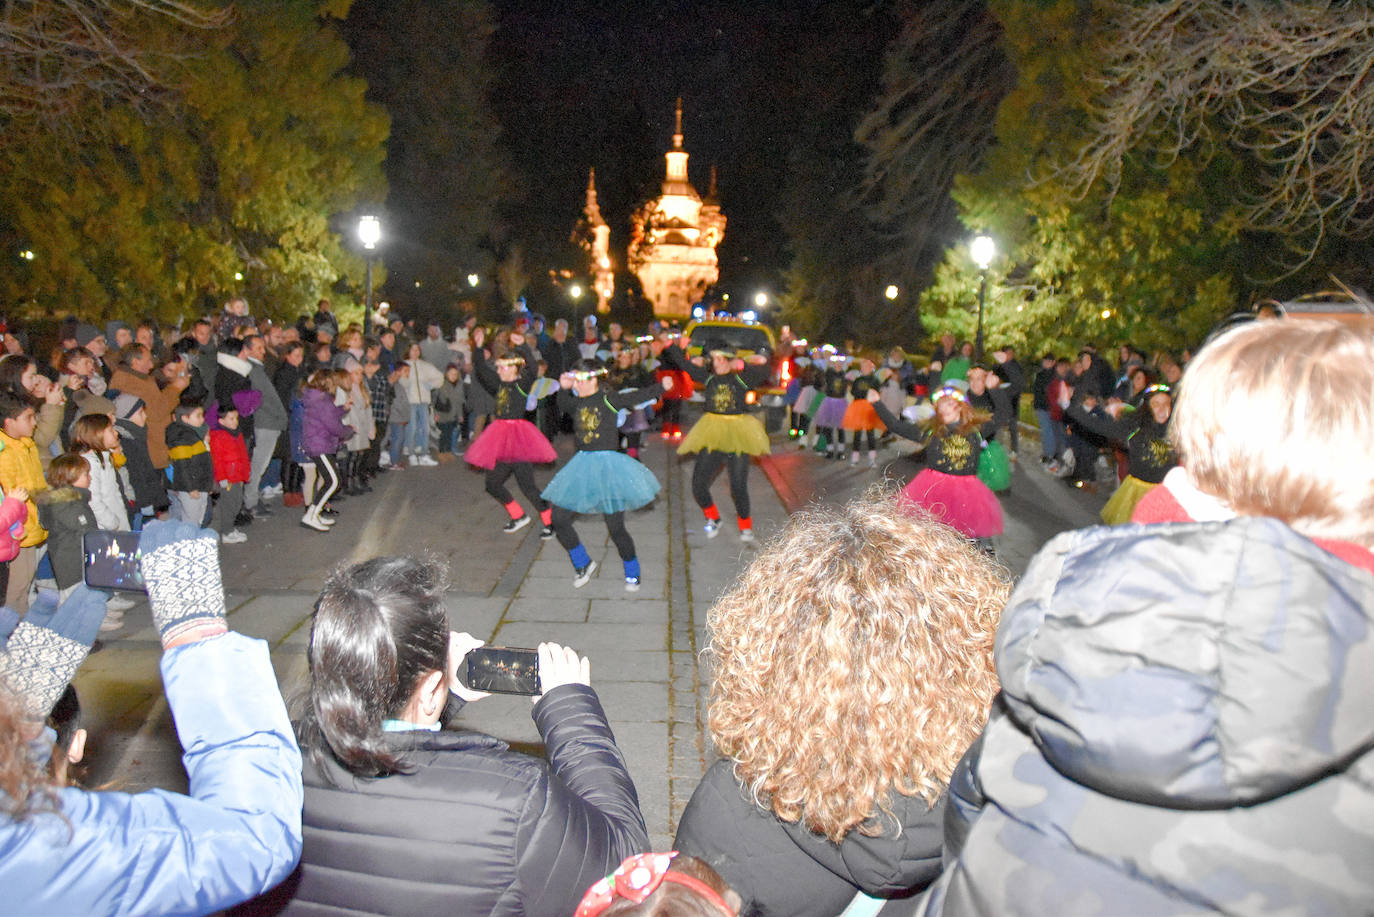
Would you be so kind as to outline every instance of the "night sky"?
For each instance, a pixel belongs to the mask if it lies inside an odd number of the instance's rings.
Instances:
[[[896,29],[884,6],[869,2],[789,3],[754,0],[739,2],[691,3],[494,0],[499,25],[490,47],[497,74],[492,103],[504,131],[504,144],[522,184],[521,200],[509,211],[514,236],[527,244],[529,268],[580,264],[567,239],[581,212],[588,167],[595,167],[602,211],[612,229],[612,247],[621,257],[628,240],[628,217],[637,203],[657,193],[672,132],[675,98],[682,96],[691,181],[705,195],[713,162],[718,168],[721,203],[729,221],[721,249],[722,289],[748,291],[775,283],[788,255],[777,213],[794,159],[845,144],[877,89],[883,51]]]

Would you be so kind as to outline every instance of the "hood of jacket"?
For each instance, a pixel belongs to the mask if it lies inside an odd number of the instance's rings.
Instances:
[[[215,356],[216,363],[220,366],[246,378],[249,374],[253,365],[248,360],[237,356],[233,356],[222,352],[217,352]]]
[[[1374,743],[1374,696],[1368,681],[1374,666],[1374,576],[1335,557],[1274,519],[1240,518],[1231,521],[1086,529],[1058,536],[1039,553],[1003,613],[996,644],[997,666],[1008,710],[1054,768],[1080,784],[1128,801],[1188,809],[1252,805],[1293,791],[1342,768]]]

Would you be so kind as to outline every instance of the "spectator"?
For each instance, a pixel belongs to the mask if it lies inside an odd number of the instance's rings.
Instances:
[[[441,327],[437,321],[431,321],[427,327],[427,335],[419,344],[421,358],[435,367],[445,367],[453,360],[454,352],[450,347],[449,342],[442,337]]]
[[[431,466],[439,464],[429,453],[430,443],[431,401],[432,393],[443,384],[443,374],[437,367],[422,358],[420,344],[412,344],[408,350],[406,362],[410,369],[405,385],[406,396],[411,410],[407,446],[413,465]]]
[[[531,713],[545,745],[548,760],[507,751],[503,743],[474,732],[440,729],[454,710],[485,695],[467,690],[457,676],[464,656],[481,642],[450,630],[441,567],[407,558],[378,558],[349,567],[330,578],[316,603],[309,650],[310,682],[299,734],[305,751],[305,819],[310,837],[299,869],[257,912],[296,914],[338,909],[394,914],[508,914],[567,917],[586,888],[630,854],[647,849],[647,834],[630,777],[590,683],[588,662],[570,649],[549,643],[539,646],[541,694]]]
[[[243,435],[239,429],[239,413],[231,401],[216,405],[208,419],[210,428],[209,437],[214,480],[217,494],[213,510],[212,527],[219,534],[221,542],[227,544],[243,543],[248,536],[234,525],[243,504],[243,486],[250,479],[251,461]]]
[[[1182,463],[1136,506],[1135,521],[1170,524],[1088,529],[1057,536],[1036,555],[1002,616],[996,652],[1003,693],[980,740],[958,767],[946,837],[946,872],[923,903],[922,914],[1043,914],[1069,911],[1119,914],[1368,913],[1374,898],[1374,821],[1352,815],[1374,809],[1374,696],[1364,661],[1374,649],[1374,422],[1374,336],[1346,326],[1316,321],[1271,321],[1232,329],[1206,346],[1186,371],[1170,433]]]
[[[122,490],[115,467],[114,452],[119,446],[119,435],[112,416],[104,414],[88,414],[78,419],[73,426],[71,451],[83,457],[90,467],[90,500],[99,528],[109,531],[130,531],[127,501]]]
[[[200,404],[183,402],[175,409],[173,422],[167,427],[166,440],[170,459],[171,477],[168,489],[170,504],[169,518],[199,527],[204,522],[214,481],[214,470],[208,442],[208,431],[205,426],[205,410]]]
[[[27,672],[22,692],[0,691],[0,780],[7,790],[0,802],[0,876],[7,911],[29,914],[140,915],[210,913],[233,905],[277,884],[300,856],[300,759],[264,642],[227,632],[216,544],[197,530],[161,523],[150,526],[142,540],[142,569],[163,651],[161,671],[190,779],[187,796],[158,789],[142,793],[89,792],[56,784],[47,769],[51,744],[42,724],[89,649],[104,609],[103,595],[80,586],[50,617],[46,627],[27,620],[14,627],[0,656],[0,675],[14,687],[13,674]]]
[[[39,523],[35,497],[47,487],[37,449],[32,437],[36,422],[34,410],[28,400],[11,393],[0,393],[0,490],[8,494],[22,488],[28,495],[27,504],[28,510],[19,552],[11,559],[4,605],[22,615],[29,608],[29,593],[37,567],[37,546],[46,541],[46,531]]]
[[[150,456],[146,409],[142,400],[131,394],[123,393],[116,397],[116,427],[120,440],[120,449],[126,461],[122,470],[127,481],[132,502],[137,511],[135,515],[135,529],[140,529],[158,513],[166,510],[169,504],[166,488],[166,475],[154,465]],[[165,452],[165,438],[161,446]]]
[[[338,320],[332,310],[332,305],[329,299],[321,298],[317,304],[317,310],[313,318],[313,322],[317,337],[323,332],[330,341],[337,337],[339,333],[339,327]]]
[[[742,902],[739,897],[713,869],[699,859],[674,852],[640,854],[626,859],[613,874],[599,881],[587,890],[573,917],[629,917],[634,914],[649,917],[736,917]]]
[[[135,343],[121,349],[110,383],[113,390],[134,396],[141,400],[147,413],[147,430],[148,454],[154,467],[160,470],[165,469],[170,462],[165,443],[165,432],[172,419],[172,412],[190,383],[189,367],[182,362],[175,363],[165,387],[160,387],[153,375],[153,355],[145,344]]]
[[[954,767],[982,726],[998,685],[992,669],[993,632],[1008,589],[1007,573],[952,530],[926,517],[905,512],[891,496],[876,490],[843,507],[809,510],[793,516],[779,537],[708,612],[709,653],[714,669],[709,719],[712,738],[724,757],[710,767],[682,815],[674,847],[708,862],[742,898],[742,913],[797,916],[838,914],[860,890],[877,897],[897,896],[921,888],[939,874],[945,791]]]
[[[53,570],[53,577],[62,599],[66,598],[82,583],[84,562],[83,537],[86,532],[99,531],[101,527],[90,502],[91,468],[85,457],[74,453],[65,453],[54,458],[47,471],[48,489],[40,494],[37,502],[40,521],[48,532],[48,554]],[[108,610],[100,630],[115,630],[122,626],[122,612]]]
[[[264,501],[262,483],[277,450],[277,443],[290,424],[287,409],[264,363],[267,354],[266,343],[262,336],[252,335],[245,339],[241,356],[249,362],[248,380],[250,388],[260,396],[260,402],[254,416],[250,475],[244,488],[243,501],[245,510],[258,516],[271,515]]]

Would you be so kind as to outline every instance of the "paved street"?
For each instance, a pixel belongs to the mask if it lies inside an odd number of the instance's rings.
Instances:
[[[665,486],[655,504],[627,519],[644,567],[644,588],[635,594],[625,593],[619,560],[599,518],[582,518],[578,531],[602,569],[585,589],[571,589],[571,566],[556,541],[541,542],[537,525],[510,536],[501,532],[505,513],[482,489],[482,477],[460,461],[383,475],[373,494],[339,503],[340,523],[326,536],[299,527],[299,510],[282,510],[249,528],[250,541],[222,549],[231,628],[268,640],[282,689],[291,705],[303,684],[311,605],[328,571],[341,564],[385,553],[428,552],[445,560],[453,571],[448,603],[453,626],[498,644],[528,646],[547,639],[565,642],[591,657],[592,677],[632,770],[655,848],[667,848],[680,812],[711,756],[704,730],[708,674],[699,663],[706,611],[759,546],[741,545],[735,533],[724,474],[714,488],[727,524],[715,540],[705,540],[689,486],[692,466],[653,438],[643,458]],[[88,784],[135,790],[151,786],[185,789],[177,745],[158,677],[159,644],[144,607],[125,613],[129,626],[105,637],[105,648],[88,659],[77,680],[90,732]],[[777,436],[774,453],[751,476],[755,526],[763,544],[790,512],[812,500],[844,500],[886,474],[905,481],[916,469],[903,442],[883,452],[880,472],[805,455]],[[1008,526],[998,554],[1018,575],[1039,545],[1057,531],[1092,523],[1103,498],[1077,492],[1043,474],[1023,442],[1024,460],[1004,501]],[[533,750],[538,742],[524,698],[496,696],[466,707],[463,723]]]

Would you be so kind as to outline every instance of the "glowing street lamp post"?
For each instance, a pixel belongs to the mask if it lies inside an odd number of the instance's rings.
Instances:
[[[375,256],[375,250],[381,236],[381,226],[377,216],[365,215],[360,218],[358,226],[358,236],[365,249],[366,269],[366,298],[363,322],[363,337],[370,336],[373,310],[373,263]]]
[[[980,270],[980,280],[975,347],[975,361],[982,362],[984,349],[984,316],[988,269],[995,254],[995,244],[992,238],[986,235],[979,235],[970,243],[970,254]]]

